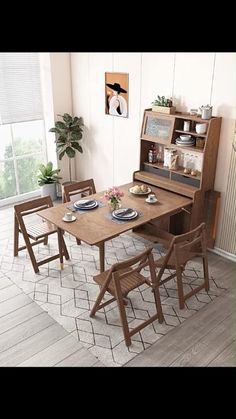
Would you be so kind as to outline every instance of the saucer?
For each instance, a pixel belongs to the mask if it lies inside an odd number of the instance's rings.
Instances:
[[[76,220],[76,218],[73,214],[72,216],[72,219],[71,220],[67,220],[64,216],[62,219],[63,221],[68,222],[72,222]]]
[[[159,201],[158,200],[157,198],[156,198],[152,200],[149,200],[148,197],[145,201],[150,204],[154,204]]]

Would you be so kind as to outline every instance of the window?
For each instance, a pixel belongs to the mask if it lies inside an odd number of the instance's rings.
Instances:
[[[39,188],[37,182],[36,174],[39,163],[46,161],[45,127],[43,113],[39,53],[0,53],[0,199],[4,199],[35,191]]]

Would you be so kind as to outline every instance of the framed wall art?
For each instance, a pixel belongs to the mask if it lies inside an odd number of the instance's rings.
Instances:
[[[105,113],[109,115],[117,116],[122,117],[128,117],[128,73],[105,72]]]

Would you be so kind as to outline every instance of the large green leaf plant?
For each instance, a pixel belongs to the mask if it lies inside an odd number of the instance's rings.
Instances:
[[[41,186],[45,185],[46,184],[58,183],[58,180],[62,178],[58,176],[58,174],[60,171],[60,169],[54,169],[53,171],[53,164],[52,162],[48,162],[46,165],[42,164],[40,164],[38,168],[39,172],[38,171],[37,177],[38,185]]]
[[[56,138],[55,142],[59,160],[61,160],[65,154],[68,156],[69,172],[69,178],[70,182],[72,181],[71,166],[71,159],[74,158],[77,151],[83,153],[82,146],[78,143],[82,138],[83,128],[82,130],[83,125],[83,121],[81,117],[73,117],[67,113],[62,114],[64,115],[57,115],[62,117],[63,121],[59,121],[55,122],[55,127],[51,128],[48,132],[53,132],[56,134]]]

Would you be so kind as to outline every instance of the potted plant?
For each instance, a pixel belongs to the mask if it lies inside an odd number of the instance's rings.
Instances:
[[[156,112],[164,113],[169,114],[174,114],[176,109],[173,105],[172,107],[172,100],[164,96],[160,96],[158,95],[156,99],[152,102],[152,110]]]
[[[64,115],[57,115],[62,117],[63,121],[56,121],[55,126],[48,131],[56,133],[56,139],[55,141],[58,154],[60,161],[66,154],[68,158],[69,180],[71,184],[72,182],[71,163],[71,159],[74,158],[77,151],[83,153],[82,146],[78,143],[82,138],[82,131],[83,121],[81,117],[79,119],[77,116],[73,117],[67,113],[62,114]]]
[[[49,161],[46,165],[42,164],[39,165],[39,173],[37,174],[37,178],[38,184],[41,188],[41,196],[45,196],[50,195],[53,201],[57,199],[56,186],[56,185],[61,177],[57,176],[61,169],[54,169],[53,171],[53,166],[52,162]]]

